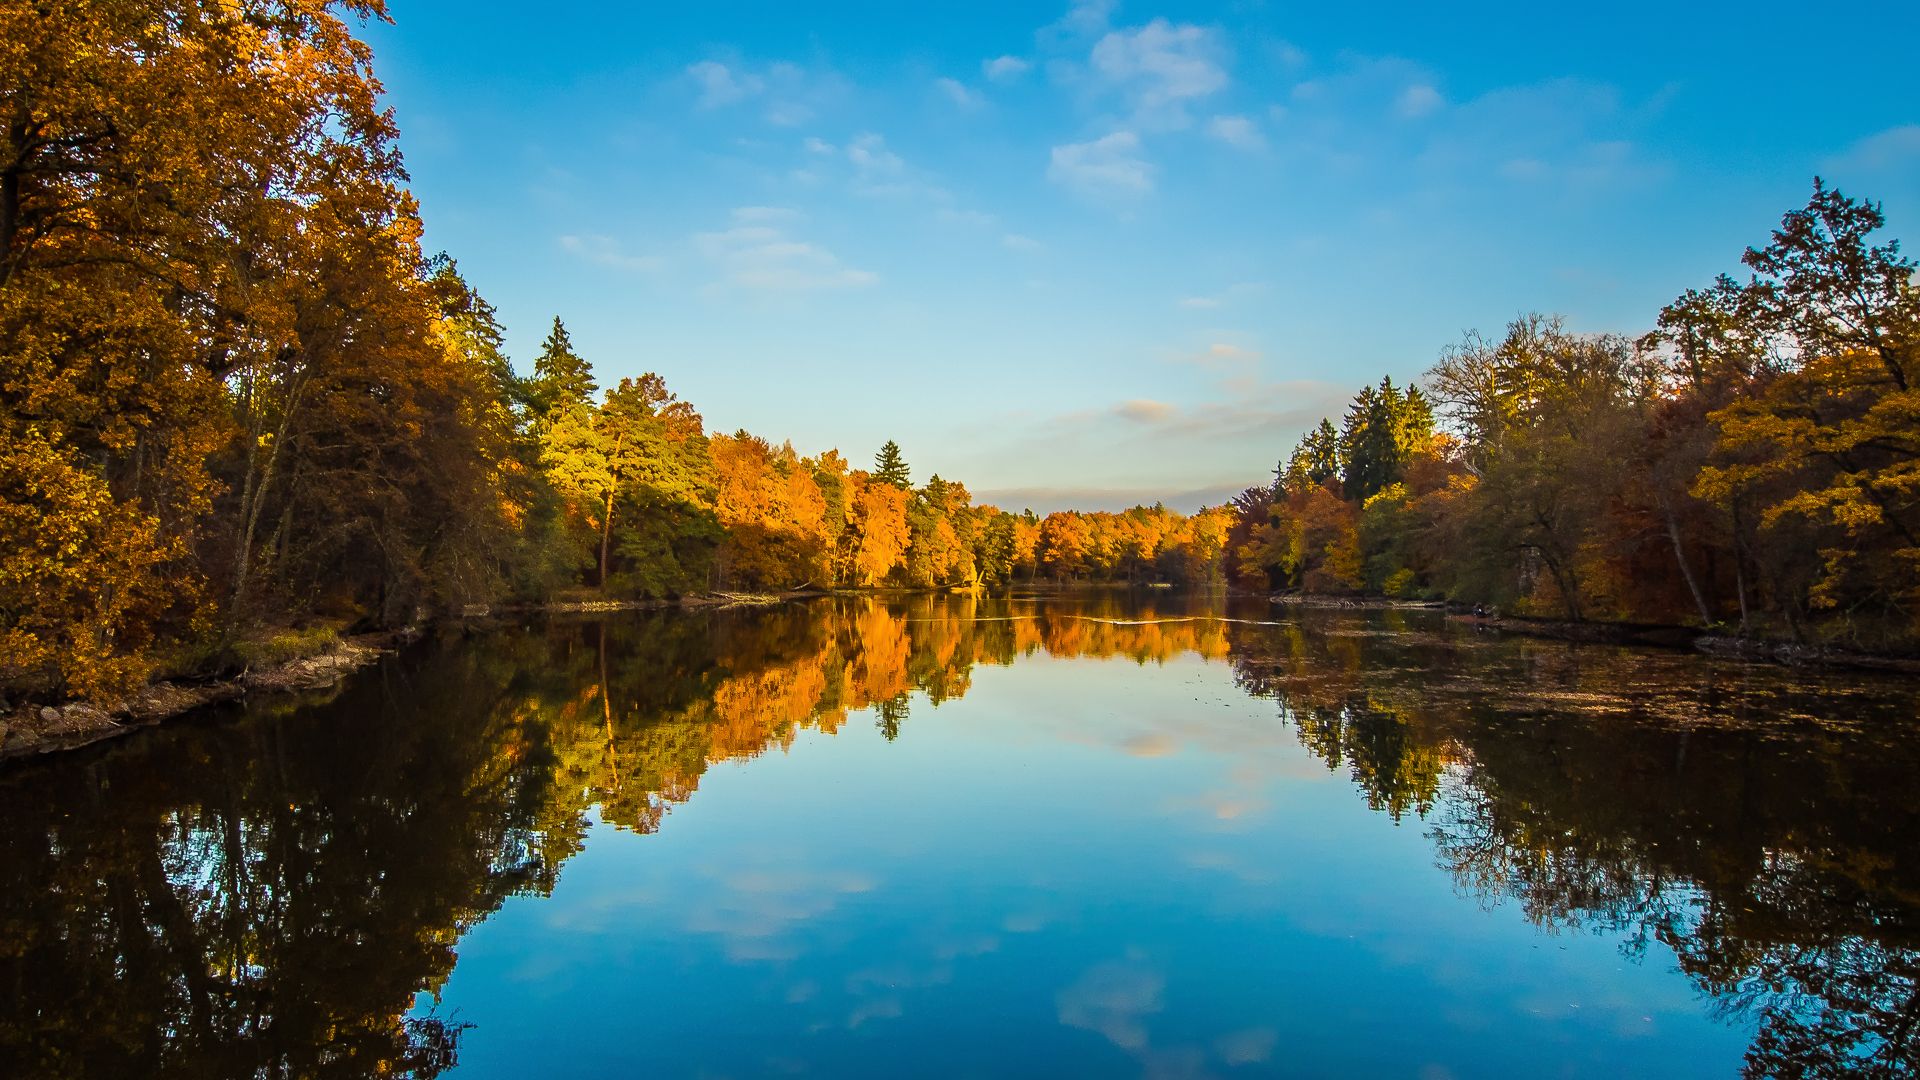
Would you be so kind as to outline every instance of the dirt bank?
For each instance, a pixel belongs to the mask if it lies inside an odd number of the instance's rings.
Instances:
[[[319,652],[229,678],[163,681],[151,684],[124,701],[103,703],[80,701],[58,704],[29,703],[0,718],[0,761],[76,748],[158,724],[203,706],[238,700],[254,694],[295,692],[322,689],[420,635],[422,627],[410,627],[400,631],[356,636],[338,640]],[[455,620],[480,620],[518,614],[595,614],[662,609],[717,609],[776,605],[823,594],[799,591],[776,594],[718,592],[661,600],[612,601],[583,597],[533,605],[471,606],[458,613]]]
[[[75,748],[150,726],[203,706],[240,699],[250,694],[304,691],[328,687],[417,634],[411,629],[399,632],[357,636],[338,641],[323,652],[226,679],[160,682],[147,686],[125,701],[107,703],[71,702],[60,705],[25,705],[0,721],[0,760]]]

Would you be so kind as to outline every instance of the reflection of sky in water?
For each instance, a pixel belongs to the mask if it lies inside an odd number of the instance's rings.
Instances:
[[[935,707],[917,697],[898,741],[888,743],[860,716],[834,736],[804,731],[787,752],[714,765],[653,836],[596,825],[550,898],[517,896],[467,935],[438,1011],[475,1023],[460,1046],[461,1075],[1155,1075],[1728,1075],[1736,1071],[1752,1027],[1721,1021],[1657,943],[1636,963],[1607,934],[1539,931],[1509,905],[1488,910],[1437,866],[1424,821],[1371,812],[1346,779],[1307,752],[1270,701],[1245,697],[1228,666],[1189,655],[1162,664],[1033,655],[1006,667],[975,666],[967,693]]]

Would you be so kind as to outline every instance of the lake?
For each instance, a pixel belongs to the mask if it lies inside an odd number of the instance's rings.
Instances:
[[[1501,636],[1427,611],[1301,611],[1217,596],[1111,593],[1031,599],[836,599],[773,608],[634,614],[437,635],[315,699],[265,698],[0,774],[0,1076],[35,1076],[1270,1076],[1912,1076],[1920,1062],[1920,688],[1910,680]]]

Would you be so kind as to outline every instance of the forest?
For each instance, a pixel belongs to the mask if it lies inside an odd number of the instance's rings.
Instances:
[[[1573,333],[1550,317],[1520,318],[1497,340],[1472,336],[1446,351],[1420,387],[1368,387],[1341,421],[1311,430],[1268,485],[1189,516],[1156,505],[1117,513],[1019,513],[974,503],[964,484],[932,475],[917,486],[900,447],[888,442],[865,469],[833,450],[810,456],[747,432],[717,433],[655,373],[602,387],[559,319],[523,374],[505,355],[499,318],[446,254],[430,254],[370,51],[346,20],[385,18],[380,0],[289,0],[247,5],[124,0],[0,11],[0,550],[0,693],[19,700],[112,699],[156,676],[229,671],[268,658],[292,636],[402,626],[439,612],[568,597],[670,598],[714,590],[995,587],[1024,579],[1238,585],[1265,590],[1439,598],[1570,618],[1686,622],[1881,648],[1912,642],[1920,584],[1920,391],[1909,386],[1920,319],[1913,263],[1877,237],[1880,208],[1820,186],[1746,262],[1753,274],[1685,293],[1643,338]]]
[[[1920,337],[1920,287],[1896,240],[1876,240],[1886,221],[1879,205],[1847,197],[1816,180],[1808,205],[1787,213],[1768,244],[1745,252],[1748,281],[1726,276],[1675,299],[1643,337],[1572,333],[1558,317],[1523,315],[1497,339],[1471,334],[1444,352],[1419,387],[1400,390],[1387,380],[1356,395],[1338,430],[1327,419],[1303,437],[1267,486],[1238,496],[1229,546],[1235,580],[1263,588],[1451,599],[1550,617],[1722,627],[1747,635],[1883,649],[1911,648],[1920,623],[1920,389],[1912,386]]]

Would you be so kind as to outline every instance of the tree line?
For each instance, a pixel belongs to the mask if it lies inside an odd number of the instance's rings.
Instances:
[[[1057,512],[1044,517],[975,504],[965,484],[934,475],[918,488],[898,443],[887,441],[869,469],[853,468],[837,450],[809,457],[746,432],[708,433],[694,407],[671,393],[657,374],[624,379],[603,393],[557,317],[526,380],[505,376],[506,411],[517,420],[518,455],[533,490],[528,527],[534,555],[517,565],[519,593],[538,596],[573,587],[592,587],[612,596],[669,596],[715,588],[766,590],[841,587],[981,587],[1028,579],[1206,582],[1222,573],[1226,518],[1223,512],[1187,517],[1157,505],[1115,513]],[[489,321],[484,334],[497,350],[500,330]]]
[[[1787,213],[1767,244],[1746,251],[1747,281],[1726,276],[1676,298],[1644,337],[1573,333],[1558,317],[1523,315],[1495,339],[1472,333],[1443,353],[1419,387],[1396,388],[1387,380],[1356,395],[1338,430],[1327,419],[1305,435],[1269,486],[1250,489],[1234,500],[1229,566],[1234,581],[1254,588],[1452,599],[1547,616],[1725,627],[1746,634],[1873,647],[1912,647],[1920,626],[1920,372],[1920,294],[1913,261],[1878,235],[1886,223],[1880,205],[1847,197],[1817,180],[1807,205]]]

